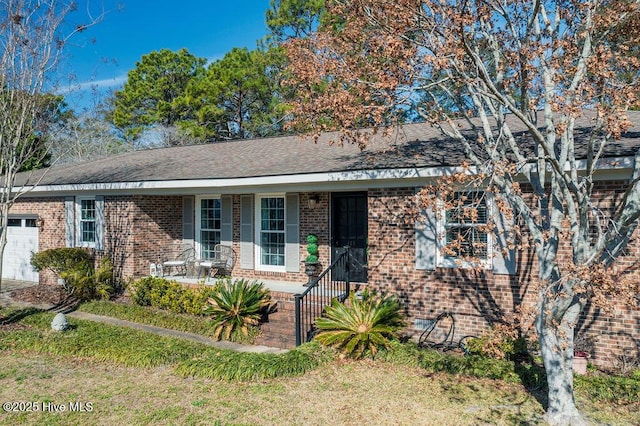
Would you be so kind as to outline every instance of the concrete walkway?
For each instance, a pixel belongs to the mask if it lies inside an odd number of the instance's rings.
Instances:
[[[92,314],[79,311],[75,311],[67,314],[68,317],[97,322],[130,328],[147,332],[162,336],[179,338],[192,341],[221,349],[230,350],[241,352],[268,353],[274,353],[278,354],[287,352],[288,350],[259,345],[246,345],[225,341],[217,341],[198,334],[168,329],[150,325],[142,324],[116,318]]]
[[[260,345],[246,345],[225,341],[217,341],[207,337],[193,333],[183,332],[150,325],[142,324],[111,317],[98,315],[77,311],[66,313],[67,316],[74,318],[119,326],[126,327],[151,333],[161,336],[179,338],[222,349],[240,352],[267,353],[273,353],[277,354],[286,353],[287,349],[283,349]],[[8,280],[2,280],[0,291],[0,307],[34,307],[45,310],[56,310],[51,306],[37,305],[15,300],[10,297],[10,293],[15,290],[37,285],[36,283]]]

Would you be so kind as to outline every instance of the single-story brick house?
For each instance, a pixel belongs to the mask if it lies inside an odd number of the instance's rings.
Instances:
[[[307,234],[319,236],[320,262],[326,267],[340,247],[351,246],[360,265],[356,281],[400,295],[412,324],[445,311],[455,312],[460,334],[477,334],[489,323],[508,316],[534,296],[527,289],[537,270],[528,253],[493,251],[483,272],[461,268],[441,251],[438,229],[443,229],[447,215],[431,216],[436,227],[422,226],[426,218],[411,216],[417,189],[457,169],[465,155],[461,148],[443,138],[438,130],[427,124],[409,124],[396,131],[391,138],[376,134],[371,145],[362,151],[355,145],[330,146],[329,141],[340,139],[338,134],[323,134],[316,143],[295,136],[233,141],[137,151],[85,163],[54,167],[36,174],[19,176],[18,186],[32,187],[11,209],[12,224],[26,229],[32,240],[28,250],[15,254],[21,278],[53,283],[53,277],[44,273],[28,276],[29,251],[65,246],[91,247],[111,257],[123,278],[149,275],[150,265],[178,244],[194,244],[199,258],[205,258],[215,243],[231,244],[237,256],[232,276],[261,280],[276,286],[285,283],[301,292],[307,279],[304,270]],[[640,309],[619,309],[612,318],[594,311],[585,316],[582,326],[598,340],[597,358],[631,349],[637,351],[640,344]],[[639,125],[610,147],[595,184],[605,200],[627,185],[636,151],[640,148],[640,113],[631,112],[630,118]],[[632,240],[624,262],[637,262],[640,252],[638,238]]]

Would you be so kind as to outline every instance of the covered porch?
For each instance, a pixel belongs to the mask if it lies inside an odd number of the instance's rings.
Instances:
[[[260,279],[238,276],[233,275],[230,279],[235,280],[244,279],[250,281],[256,280],[264,284],[264,285],[270,292],[294,294],[302,293],[306,287],[304,287],[305,282],[300,283],[287,281],[263,279]],[[209,286],[215,285],[217,281],[226,279],[225,277],[205,278],[199,278],[187,274],[187,276],[179,275],[165,275],[163,278],[175,281],[179,283],[190,287]]]

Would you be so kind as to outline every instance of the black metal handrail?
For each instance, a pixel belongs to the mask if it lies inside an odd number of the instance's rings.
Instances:
[[[318,276],[310,281],[306,290],[301,294],[295,294],[296,339],[296,347],[311,340],[315,331],[315,319],[321,316],[325,307],[330,305],[332,300],[336,298],[342,302],[348,297],[350,290],[350,256],[349,247],[345,247],[329,267]]]

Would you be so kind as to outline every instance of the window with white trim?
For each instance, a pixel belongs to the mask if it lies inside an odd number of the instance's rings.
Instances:
[[[213,257],[214,249],[215,245],[221,243],[221,202],[220,198],[200,198],[198,210],[197,214],[198,232],[199,257],[205,259],[209,259]]]
[[[94,197],[78,197],[76,202],[77,234],[77,246],[82,247],[95,247],[97,240],[97,227],[96,202]]]
[[[259,268],[265,270],[284,271],[285,263],[285,196],[259,196],[257,204],[256,233],[257,231],[257,256]]]
[[[487,200],[486,193],[481,191],[471,191],[454,193],[453,198],[446,203],[444,208],[440,242],[441,248],[441,266],[466,266],[470,263],[480,262],[487,265],[490,258],[490,237],[488,231],[488,220],[490,212],[490,206]]]

